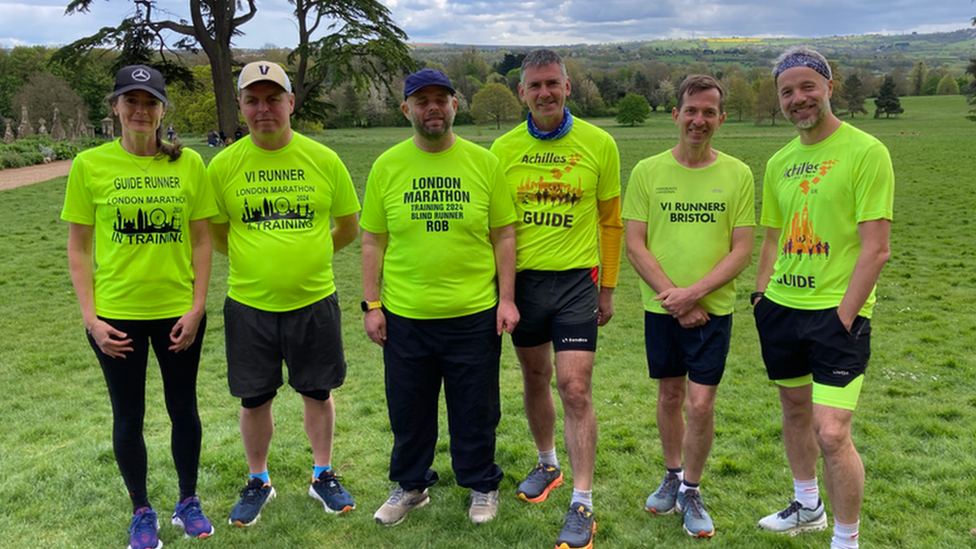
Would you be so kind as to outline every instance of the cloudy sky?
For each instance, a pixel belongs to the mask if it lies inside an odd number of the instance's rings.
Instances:
[[[976,3],[966,0],[605,0],[379,0],[389,7],[396,22],[408,33],[410,42],[491,45],[561,45],[585,43],[606,43],[669,38],[822,36],[876,33],[891,34],[950,31],[969,27],[976,12]],[[91,12],[66,16],[63,11],[69,0],[0,0],[0,47],[65,44],[92,33],[103,26],[113,25],[134,8],[129,0],[94,0]],[[256,48],[271,44],[281,47],[293,46],[297,35],[287,0],[258,0],[258,15],[242,28],[245,34],[234,41],[237,47]],[[157,0],[158,7],[169,11],[174,19],[187,18],[187,0]]]

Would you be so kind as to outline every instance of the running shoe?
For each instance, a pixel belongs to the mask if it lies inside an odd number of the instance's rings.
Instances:
[[[193,496],[185,499],[177,504],[171,521],[173,525],[183,528],[186,537],[206,538],[214,533],[214,529],[212,525],[202,512],[201,508],[201,504],[197,496]]]
[[[469,512],[469,517],[472,522],[476,524],[480,524],[491,520],[497,516],[499,495],[497,489],[486,493],[475,490],[471,490],[471,500]]]
[[[559,467],[546,465],[540,462],[527,476],[520,484],[517,491],[518,497],[526,502],[535,503],[543,502],[548,496],[550,491],[561,485],[563,481],[563,476]]]
[[[659,488],[647,498],[645,505],[646,510],[657,515],[664,515],[672,513],[675,509],[677,496],[681,483],[677,474],[671,472],[667,472]]]
[[[559,536],[556,541],[555,549],[593,549],[593,538],[596,528],[596,524],[593,512],[582,503],[574,502],[564,518],[564,524]]]
[[[682,513],[684,530],[691,536],[696,537],[712,537],[714,533],[714,528],[713,523],[707,511],[704,506],[700,492],[695,489],[689,489],[684,492],[679,493],[676,499],[676,508]]]
[[[799,501],[793,500],[786,509],[763,518],[758,523],[759,528],[778,533],[794,536],[806,531],[819,531],[827,528],[827,518],[822,500],[818,498],[818,503],[815,509],[809,509],[803,506]]]
[[[427,489],[419,490],[412,490],[408,491],[398,486],[391,493],[387,501],[375,512],[374,517],[377,523],[386,526],[394,526],[401,523],[411,511],[425,505],[430,501]]]
[[[161,549],[163,544],[158,537],[159,524],[157,514],[149,507],[143,507],[135,511],[128,533],[130,534],[130,541],[127,549]]]
[[[270,484],[265,484],[259,477],[251,477],[248,483],[240,493],[240,499],[231,512],[229,523],[236,526],[244,527],[249,526],[258,520],[261,511],[268,501],[276,497],[276,492]]]
[[[317,479],[313,479],[309,489],[309,495],[323,503],[326,513],[337,513],[341,514],[355,509],[354,498],[341,485],[337,476],[332,470],[326,470],[321,473]]]

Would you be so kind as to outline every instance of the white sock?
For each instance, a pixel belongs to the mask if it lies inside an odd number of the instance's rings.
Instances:
[[[545,452],[541,451],[538,451],[539,461],[542,464],[554,467],[559,467],[559,462],[556,454],[556,450],[557,449],[553,448]]]
[[[592,498],[592,490],[584,491],[578,490],[574,488],[571,502],[575,504],[576,503],[581,503],[585,505],[588,509],[592,511],[593,507]]]
[[[677,476],[679,481],[684,481],[683,468],[676,469],[678,470],[667,469],[668,474],[669,473],[673,473]]]
[[[846,525],[839,523],[835,519],[834,532],[831,544],[832,549],[858,549],[859,545],[858,542],[859,522],[852,525]]]
[[[686,482],[683,479],[679,489],[679,493],[683,493],[688,490],[700,490],[700,484],[691,485]]]
[[[811,480],[800,480],[794,479],[794,483],[795,499],[801,503],[806,508],[811,510],[816,509],[819,499],[819,491],[816,477]]]

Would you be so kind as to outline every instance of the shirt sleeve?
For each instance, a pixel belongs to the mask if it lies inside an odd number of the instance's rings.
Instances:
[[[85,225],[95,225],[95,212],[93,196],[88,185],[85,167],[85,161],[81,158],[76,158],[72,163],[68,178],[65,200],[61,216],[62,220]]]
[[[597,197],[598,200],[605,201],[621,195],[620,177],[620,163],[619,150],[612,136],[606,134],[605,138],[604,157],[601,163],[601,171],[598,182]]]
[[[376,161],[370,171],[366,186],[360,225],[363,230],[379,234],[388,232],[387,218],[383,202],[382,179],[386,177],[384,169],[379,166],[380,160]]]
[[[213,216],[212,222],[218,224],[229,223],[229,216],[227,211],[223,189],[222,176],[219,167],[219,162],[211,161],[207,171],[215,203],[217,207],[218,211],[217,215]]]
[[[854,187],[856,218],[857,223],[879,219],[893,219],[894,174],[889,152],[882,144],[878,143],[867,150],[855,168]]]
[[[332,203],[330,214],[334,217],[343,217],[360,211],[360,205],[350,174],[342,161],[336,156],[333,169],[333,179],[335,186],[335,192]]]
[[[209,174],[202,160],[199,156],[194,156],[193,183],[195,191],[195,197],[190,215],[190,220],[196,220],[214,217],[220,213],[215,200],[213,188],[210,181]]]
[[[752,227],[756,225],[755,218],[755,183],[751,171],[747,165],[742,164],[741,167],[740,185],[737,208],[735,215],[734,227]]]

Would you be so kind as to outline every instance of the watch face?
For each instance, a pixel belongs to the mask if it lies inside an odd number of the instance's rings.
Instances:
[[[368,312],[369,310],[369,305],[367,301],[365,300],[364,299],[361,303],[361,308],[363,312]]]

